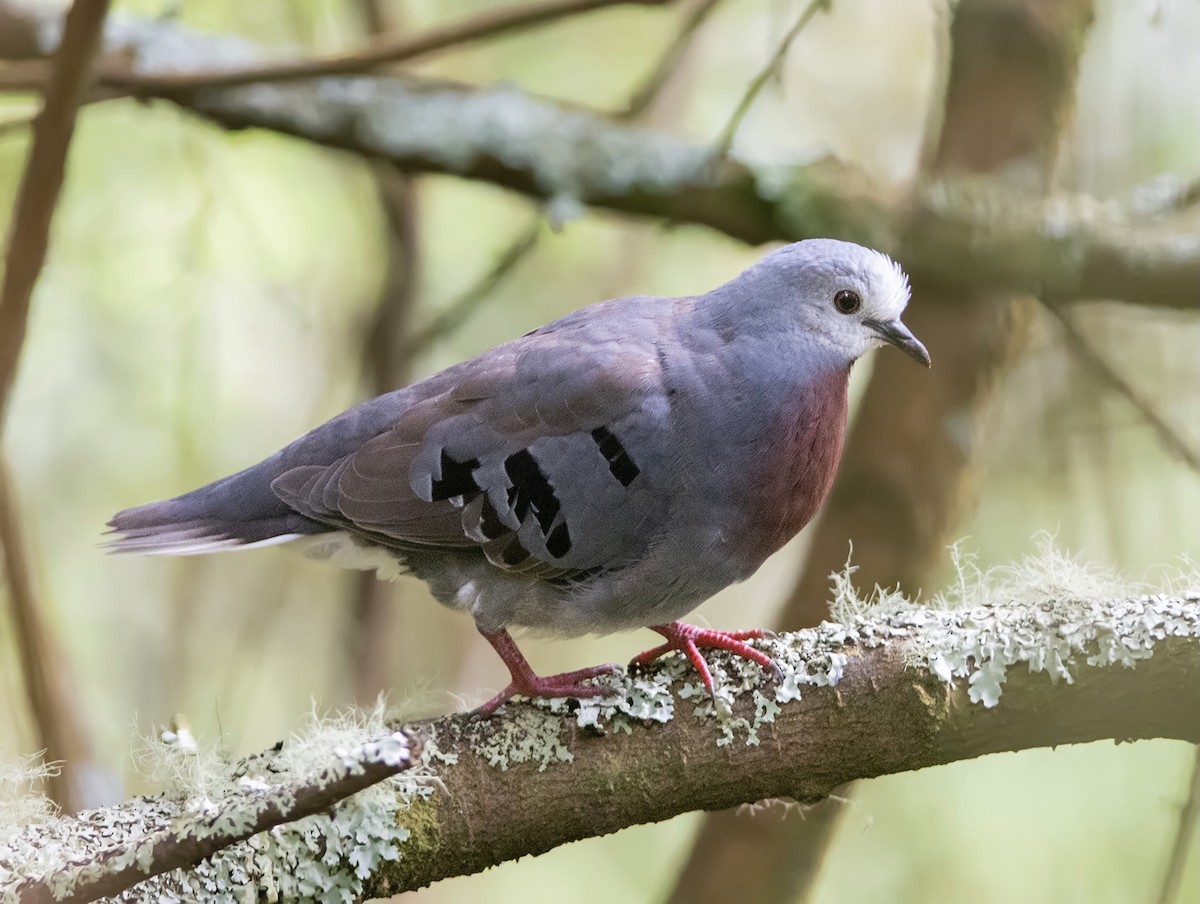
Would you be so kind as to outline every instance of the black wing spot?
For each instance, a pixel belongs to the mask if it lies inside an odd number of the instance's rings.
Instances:
[[[566,522],[560,524],[551,531],[546,540],[546,547],[549,553],[556,558],[560,558],[567,554],[572,547],[572,543]]]
[[[513,485],[509,492],[509,500],[518,519],[523,521],[527,511],[532,510],[544,536],[548,533],[561,507],[553,488],[532,454],[527,450],[521,450],[505,458],[505,471]]]
[[[618,438],[604,426],[594,429],[591,434],[601,453],[607,461],[612,475],[624,486],[628,487],[639,474],[640,470]]]
[[[458,462],[442,450],[441,455],[441,477],[432,481],[431,494],[432,501],[442,501],[457,496],[473,496],[481,490],[473,476],[473,471],[480,466],[479,458],[472,458],[463,462]]]

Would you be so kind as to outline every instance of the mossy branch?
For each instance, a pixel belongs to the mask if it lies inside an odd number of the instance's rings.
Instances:
[[[1200,237],[1171,210],[1160,216],[1137,215],[1130,207],[1082,195],[1022,196],[1009,182],[990,178],[941,180],[900,192],[875,185],[863,173],[833,161],[802,165],[763,165],[715,157],[706,145],[621,123],[614,117],[533,98],[513,88],[483,89],[380,76],[330,77],[297,83],[264,83],[225,88],[179,88],[151,76],[175,71],[251,67],[263,59],[263,49],[242,39],[194,32],[173,22],[122,16],[109,25],[106,48],[135,75],[122,89],[139,96],[165,98],[226,128],[265,128],[369,157],[384,158],[406,172],[449,174],[490,183],[555,203],[559,212],[584,204],[667,221],[704,225],[750,244],[832,235],[894,252],[908,267],[949,287],[981,287],[1033,293],[1052,303],[1094,298],[1187,309],[1200,308]],[[0,13],[28,24],[12,34],[41,42],[25,55],[38,56],[54,47],[53,13],[16,6],[11,0],[0,0]],[[0,75],[0,89],[38,88],[38,73],[24,77],[17,66]]]
[[[169,799],[144,799],[106,810],[87,811],[36,834],[39,855],[54,847],[64,827],[69,834],[68,845],[89,847],[83,856],[60,860],[51,870],[38,870],[26,878],[18,868],[8,880],[0,860],[0,889],[23,904],[77,904],[116,896],[152,878],[176,870],[186,870],[232,847],[281,825],[298,821],[332,808],[358,792],[412,768],[417,754],[408,735],[398,729],[381,738],[369,740],[350,749],[328,749],[324,765],[316,774],[299,777],[275,767],[275,749],[242,764],[226,777],[228,785],[215,801],[202,793],[174,806]],[[354,834],[355,822],[327,818],[330,834],[325,843],[338,841],[341,832]],[[190,900],[197,893],[197,886],[182,875],[172,886]],[[347,860],[352,870],[371,863],[370,856],[351,853]],[[396,833],[383,831],[378,840],[395,840]],[[0,853],[19,855],[0,844]],[[201,883],[203,890],[216,891],[214,886]],[[251,840],[247,846],[252,850],[260,847]],[[328,880],[337,885],[336,877],[322,876]],[[312,850],[320,858],[326,851]],[[356,810],[345,808],[352,817]]]
[[[323,813],[231,845],[191,868],[157,876],[138,886],[136,894],[234,900],[246,887],[273,890],[281,899],[384,896],[589,837],[699,809],[717,809],[777,796],[817,802],[848,781],[932,766],[996,752],[1109,739],[1176,738],[1200,743],[1200,591],[1086,603],[1065,597],[934,610],[900,603],[762,643],[783,668],[784,680],[772,685],[754,665],[722,655],[711,656],[719,684],[717,700],[709,699],[683,661],[669,658],[647,674],[611,679],[619,694],[608,700],[510,705],[492,721],[455,716],[405,725],[399,735],[421,745],[420,763]],[[130,859],[148,837],[193,824],[198,805],[233,819],[246,782],[285,783],[346,745],[344,725],[325,742],[319,725],[314,734],[227,770],[227,793],[209,787],[203,796],[142,799],[0,835],[0,862],[13,870],[0,890],[49,888],[64,896],[74,890],[63,869],[112,860],[114,847]],[[381,724],[358,726],[364,737],[383,730]]]

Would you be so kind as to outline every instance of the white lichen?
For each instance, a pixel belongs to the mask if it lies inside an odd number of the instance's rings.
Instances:
[[[228,781],[231,760],[229,752],[218,744],[200,745],[182,716],[176,714],[171,727],[155,733],[135,729],[132,757],[135,767],[148,786],[157,789],[164,795],[177,800],[208,797],[219,794]]]
[[[832,596],[830,604],[830,613],[834,622],[849,623],[857,617],[888,612],[897,607],[910,607],[913,602],[896,588],[886,589],[876,585],[870,593],[865,595],[860,592],[853,581],[853,576],[859,568],[852,564],[853,554],[853,543],[849,547],[847,559],[841,570],[830,574]]]
[[[297,785],[324,787],[371,764],[406,765],[412,754],[406,734],[386,728],[382,704],[371,711],[310,719],[305,727],[277,749],[216,771],[206,764],[220,760],[220,755],[166,744],[150,759],[171,786],[161,795],[24,827],[18,836],[0,842],[0,863],[12,865],[0,873],[0,896],[12,892],[22,880],[41,879],[58,895],[68,894],[84,880],[134,864],[146,868],[157,842],[168,834],[176,838],[202,839],[246,831],[263,813],[292,807]],[[374,785],[322,813],[266,831],[224,849],[193,868],[153,877],[126,895],[131,900],[239,902],[267,887],[281,900],[350,901],[360,897],[365,882],[383,862],[398,858],[410,831],[396,818],[412,801],[434,793],[424,762],[416,768]],[[102,862],[94,858],[104,849],[120,852]],[[173,757],[184,761],[169,769],[162,764]]]
[[[1053,533],[1043,531],[1034,536],[1035,552],[1013,563],[984,569],[978,567],[977,556],[967,549],[964,540],[949,546],[954,577],[947,589],[933,598],[931,605],[936,608],[969,608],[1001,601],[1008,603],[1034,603],[1050,599],[1070,599],[1083,602],[1120,599],[1150,592],[1152,588],[1147,583],[1130,581],[1112,569],[1086,560],[1083,555],[1058,548]]]
[[[0,844],[25,824],[44,822],[54,817],[57,811],[55,806],[42,792],[42,788],[47,780],[58,775],[60,771],[60,763],[45,763],[40,753],[14,759],[0,755]],[[3,875],[3,861],[0,859],[0,879]]]

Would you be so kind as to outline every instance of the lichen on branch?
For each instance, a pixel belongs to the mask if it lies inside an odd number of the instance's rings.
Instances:
[[[1115,588],[1107,575],[1050,550],[1010,569],[983,574],[960,558],[960,581],[948,596],[925,608],[893,594],[880,594],[870,608],[854,597],[839,601],[847,620],[758,642],[780,663],[783,679],[773,684],[754,664],[722,653],[709,656],[719,691],[710,698],[684,659],[670,657],[644,673],[599,678],[616,692],[611,697],[510,704],[493,720],[461,715],[395,726],[378,711],[365,721],[316,722],[277,749],[228,766],[218,782],[209,768],[204,784],[68,818],[47,818],[0,835],[0,892],[22,891],[20,900],[51,900],[119,863],[149,867],[155,854],[147,839],[192,838],[198,825],[244,828],[266,799],[312,783],[316,763],[352,760],[384,736],[407,751],[403,770],[313,816],[231,843],[190,867],[158,875],[136,887],[136,894],[237,901],[248,887],[325,900],[357,900],[417,887],[586,837],[696,809],[714,809],[776,796],[818,801],[844,782],[1008,750],[1097,740],[1171,737],[1200,742],[1200,689],[1192,679],[1200,667],[1200,581],[1193,575],[1164,592],[1107,594]],[[585,805],[592,794],[604,807]]]

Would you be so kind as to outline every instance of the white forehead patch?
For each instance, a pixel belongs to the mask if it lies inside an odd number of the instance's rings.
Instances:
[[[878,293],[875,306],[879,308],[881,314],[885,314],[892,318],[898,317],[906,307],[911,297],[909,278],[901,266],[886,254],[873,250],[872,253],[880,266],[877,271],[879,286],[873,287]]]

